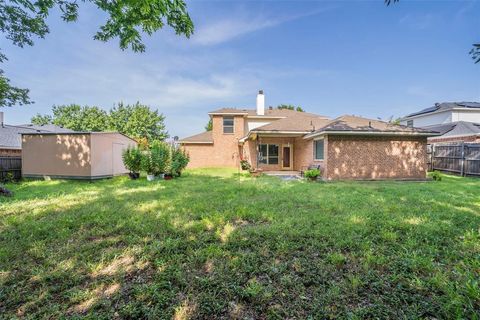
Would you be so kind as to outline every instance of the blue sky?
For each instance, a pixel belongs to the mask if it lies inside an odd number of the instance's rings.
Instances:
[[[52,105],[69,104],[94,105],[108,109],[121,100],[130,104],[139,101],[157,109],[166,115],[169,133],[181,137],[201,132],[208,119],[207,112],[222,107],[254,107],[257,89],[264,89],[266,96],[266,104],[274,106],[283,103],[300,105],[308,111],[334,117],[344,114],[352,114],[385,119],[406,114],[442,101],[480,101],[480,64],[474,65],[468,53],[473,42],[480,42],[480,1],[404,1],[389,7],[378,1],[189,1],[188,6],[196,28],[195,35],[190,39],[180,38],[167,28],[146,39],[147,51],[141,54],[120,50],[116,40],[106,43],[93,40],[93,34],[106,18],[91,5],[81,3],[79,22],[69,24],[62,22],[56,14],[50,17],[51,32],[45,39],[36,41],[35,47],[16,48],[2,41],[2,49],[10,59],[3,67],[14,84],[30,88],[33,105],[4,108],[7,123],[26,123],[35,113],[49,113]]]

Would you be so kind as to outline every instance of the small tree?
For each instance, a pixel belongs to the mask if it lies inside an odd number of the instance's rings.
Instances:
[[[158,141],[154,141],[151,146],[150,151],[150,155],[154,168],[154,174],[156,175],[160,174],[165,173],[170,165],[171,157],[170,147],[164,142]]]

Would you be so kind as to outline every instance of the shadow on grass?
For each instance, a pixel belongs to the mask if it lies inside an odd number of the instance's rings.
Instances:
[[[88,314],[105,317],[224,317],[228,318],[259,317],[336,317],[350,314],[362,317],[426,317],[432,315],[444,317],[473,315],[478,305],[474,295],[475,258],[478,254],[478,235],[470,232],[478,226],[479,182],[456,180],[426,184],[384,182],[363,184],[353,183],[313,184],[281,181],[273,177],[253,179],[225,174],[217,178],[207,174],[187,174],[180,179],[150,183],[120,178],[92,183],[78,182],[29,182],[15,186],[16,198],[2,204],[0,247],[1,287],[0,312],[8,317],[19,316],[53,317]],[[465,283],[472,283],[465,290],[457,290]]]

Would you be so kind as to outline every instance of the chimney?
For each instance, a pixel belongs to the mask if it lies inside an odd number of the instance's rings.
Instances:
[[[265,97],[263,91],[264,90],[259,90],[259,92],[256,99],[256,107],[257,115],[264,115],[265,113]]]
[[[4,113],[2,112],[0,112],[0,127],[4,127]]]

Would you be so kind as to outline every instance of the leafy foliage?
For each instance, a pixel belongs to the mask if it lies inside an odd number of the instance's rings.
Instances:
[[[129,147],[123,151],[122,157],[125,167],[132,173],[139,173],[141,169],[142,159],[142,154],[139,148],[135,147]]]
[[[38,113],[36,115],[31,118],[31,123],[37,125],[41,126],[53,123],[53,119],[51,115],[42,115]]]
[[[304,173],[304,176],[307,178],[311,180],[316,180],[317,178],[320,174],[321,173],[320,170],[315,168],[315,169],[306,170]]]
[[[170,146],[166,143],[158,140],[153,142],[150,148],[149,156],[150,156],[153,167],[153,174],[158,175],[166,172],[170,165],[171,161],[171,153]]]
[[[281,109],[294,110],[300,112],[305,112],[305,111],[302,107],[298,106],[296,106],[288,104],[282,104],[277,106],[277,109]]]
[[[241,169],[244,170],[251,170],[252,167],[251,167],[250,163],[246,160],[242,160],[240,161]]]
[[[52,10],[58,10],[61,14],[61,18],[66,22],[72,22],[77,20],[78,16],[79,3],[90,2],[107,15],[107,20],[94,35],[94,39],[102,41],[108,41],[114,38],[119,38],[119,45],[122,50],[129,48],[136,52],[142,52],[146,50],[142,38],[143,34],[151,35],[166,25],[170,26],[177,35],[185,35],[188,39],[193,33],[193,23],[187,11],[185,0],[152,0],[130,1],[87,0],[80,2],[73,0],[55,0],[41,1],[19,0],[8,1],[0,0],[0,32],[15,45],[21,47],[34,45],[34,38],[44,38],[50,31],[46,21]],[[0,107],[30,103],[27,89],[20,89],[9,85],[9,79],[2,75],[4,71],[0,69]],[[5,56],[0,53],[0,63],[6,60]]]
[[[442,174],[438,171],[432,171],[434,172],[430,172],[429,175],[434,181],[441,181],[442,179]]]
[[[170,168],[170,172],[172,175],[177,177],[181,175],[182,171],[186,168],[188,164],[190,159],[189,156],[183,149],[179,148],[173,148],[172,152],[172,156]]]
[[[57,106],[53,106],[52,110],[53,116],[38,114],[31,119],[32,123],[42,125],[50,123],[66,128],[78,131],[117,131],[142,142],[142,146],[148,144],[148,141],[159,140],[163,140],[169,136],[164,123],[165,117],[156,110],[152,110],[149,106],[143,105],[138,102],[133,105],[125,105],[121,103],[107,112],[95,106],[91,107],[87,106],[82,107],[76,104]]]
[[[213,122],[211,118],[210,118],[206,126],[205,125],[205,130],[208,131],[212,131],[213,127]]]
[[[480,61],[480,43],[476,44],[474,44],[473,47],[470,52],[471,55],[473,60],[476,62],[474,63],[479,63]]]
[[[0,68],[0,107],[4,106],[9,107],[13,106],[17,104],[22,105],[33,103],[28,99],[28,95],[29,89],[21,89],[10,85],[10,80],[4,76],[4,72]]]
[[[145,138],[149,141],[160,140],[165,140],[168,136],[164,122],[165,118],[163,114],[159,113],[158,110],[153,110],[148,106],[141,104],[138,102],[133,105],[126,105],[120,102],[117,106],[110,110],[108,122],[108,127],[110,130],[117,131],[134,138]]]

